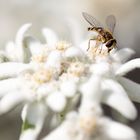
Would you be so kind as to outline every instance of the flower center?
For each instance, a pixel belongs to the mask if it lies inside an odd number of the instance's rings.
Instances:
[[[33,55],[31,59],[33,62],[42,63],[46,62],[47,60],[48,55],[49,51],[49,49],[45,46],[47,48],[44,48],[39,52],[37,54]]]
[[[61,51],[65,51],[66,49],[70,47],[70,43],[69,45],[68,43],[64,41],[61,41],[56,44],[56,49]]]
[[[89,116],[83,116],[85,117],[81,117],[79,121],[80,128],[88,135],[91,135],[96,131],[97,127],[97,121],[95,117]]]
[[[108,56],[109,52],[108,54],[108,48],[103,44],[101,44],[97,46],[95,45],[89,47],[91,48],[89,48],[87,53],[88,57],[92,60],[93,59],[97,56],[104,57]]]
[[[74,76],[79,77],[85,72],[85,68],[83,63],[79,62],[73,62],[75,63],[71,63],[69,68],[68,69],[68,73]]]
[[[36,55],[32,57],[32,61],[39,62],[37,63],[45,62],[47,58],[47,56],[41,54],[37,54],[39,55]]]
[[[42,68],[44,69],[41,69],[35,72],[32,77],[34,81],[35,81],[40,84],[48,82],[52,79],[53,74],[53,70],[52,69],[48,69]]]

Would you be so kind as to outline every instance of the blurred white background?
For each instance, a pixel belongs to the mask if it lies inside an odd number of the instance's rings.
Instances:
[[[0,39],[0,43],[3,47],[6,42],[14,38],[16,32],[20,26],[30,21],[33,25],[31,32],[36,36],[41,38],[41,27],[50,27],[54,29],[59,35],[61,39],[71,40],[71,37],[70,37],[67,23],[63,21],[68,18],[72,18],[79,22],[79,25],[82,31],[86,32],[86,27],[88,26],[82,17],[81,12],[85,11],[91,14],[103,23],[104,23],[106,15],[113,14],[117,17],[117,25],[115,31],[115,35],[118,41],[120,47],[131,47],[139,53],[139,49],[140,25],[139,26],[140,18],[139,14],[140,12],[140,4],[139,0],[102,0],[59,0],[60,1],[54,0],[23,0],[25,1],[18,0],[14,0],[10,1],[6,0],[0,0],[0,10],[1,8],[0,17],[0,32],[1,30]]]
[[[26,23],[30,22],[33,26],[30,32],[34,36],[42,40],[43,42],[41,31],[42,27],[49,27],[55,30],[58,34],[61,39],[69,41],[72,41],[72,37],[70,35],[70,30],[68,29],[69,25],[68,22],[65,22],[66,19],[71,18],[77,21],[79,27],[81,31],[81,35],[84,40],[84,32],[87,33],[87,27],[89,26],[83,18],[81,13],[84,11],[90,13],[100,21],[104,23],[106,15],[113,14],[117,17],[117,23],[114,36],[116,37],[119,45],[119,47],[129,47],[133,48],[136,52],[136,56],[140,56],[140,14],[140,0],[58,0],[10,0],[12,1],[6,0],[0,0],[0,47],[4,49],[6,42],[14,39],[16,33],[20,26]],[[0,140],[14,140],[18,139],[18,135],[21,122],[19,118],[19,112],[14,111],[14,112],[8,114],[0,117]],[[139,127],[140,125],[137,124],[139,120],[133,124],[138,133],[140,132]],[[139,77],[136,81],[140,81]]]

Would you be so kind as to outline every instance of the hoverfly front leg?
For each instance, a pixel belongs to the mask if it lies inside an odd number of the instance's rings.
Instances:
[[[87,52],[89,50],[90,46],[90,41],[92,40],[96,40],[94,39],[90,39],[88,42],[88,47]],[[93,27],[88,27],[88,31],[92,31],[93,29]]]
[[[88,43],[88,47],[87,52],[89,50],[90,46],[90,41],[94,40],[92,41],[96,40],[94,37],[93,39],[89,39]]]

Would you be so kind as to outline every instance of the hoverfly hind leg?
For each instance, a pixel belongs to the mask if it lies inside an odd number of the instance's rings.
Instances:
[[[108,49],[108,54],[109,52],[113,49]]]

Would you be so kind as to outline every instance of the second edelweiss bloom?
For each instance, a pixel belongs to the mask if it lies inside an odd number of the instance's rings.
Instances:
[[[134,52],[131,50],[126,48],[115,52],[111,52],[111,54],[107,55],[103,53],[94,52],[92,59],[87,53],[91,53],[91,49],[90,48],[88,52],[86,52],[91,62],[92,61],[90,68],[91,75],[92,75],[86,83],[81,86],[81,91],[83,94],[87,94],[87,93],[91,94],[96,93],[95,97],[96,96],[98,95],[98,97],[101,102],[106,104],[118,111],[127,118],[130,119],[135,119],[137,115],[137,112],[131,100],[139,102],[140,101],[140,97],[138,92],[131,89],[135,89],[135,88],[139,89],[140,87],[139,85],[134,82],[131,81],[124,77],[123,76],[127,73],[135,68],[139,68],[140,66],[140,59],[135,59],[128,62],[124,63]],[[94,80],[95,75],[97,78],[98,76],[99,82],[98,86],[97,87],[98,80]],[[86,43],[85,45],[81,47],[87,47]],[[132,84],[130,86],[130,83],[134,83]],[[136,100],[135,96],[136,97],[138,98]],[[93,46],[91,47],[94,47],[94,43]],[[103,47],[102,50],[103,52]]]
[[[128,140],[136,140],[136,135],[134,131],[130,128],[122,124],[116,122],[108,118],[103,116],[98,112],[95,111],[97,110],[94,110],[90,111],[86,111],[81,113],[83,114],[76,112],[70,112],[67,116],[64,122],[57,128],[53,131],[45,138],[43,140],[59,140],[63,139],[68,140],[94,140],[117,140],[115,139],[121,140],[119,139]]]

